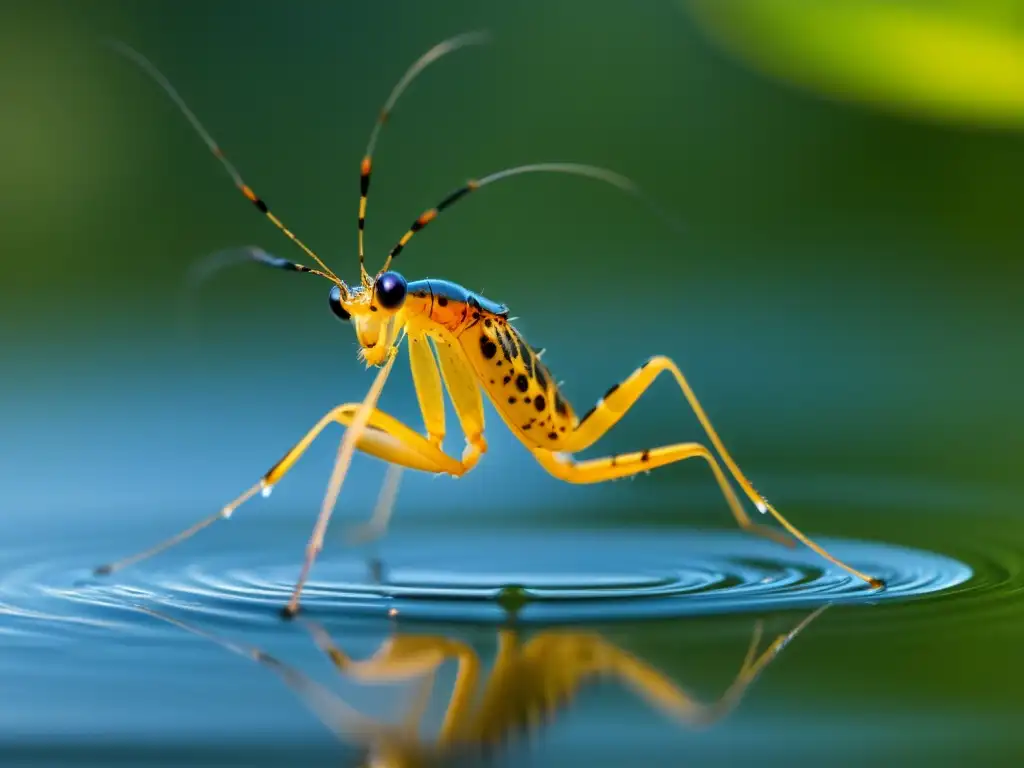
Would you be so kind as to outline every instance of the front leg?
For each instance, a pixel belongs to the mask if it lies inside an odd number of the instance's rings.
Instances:
[[[433,347],[436,351],[437,360],[431,348],[431,340],[420,331],[410,330],[410,361],[414,387],[422,414],[428,442],[440,450],[445,436],[444,390],[448,391],[467,442],[460,462],[461,473],[447,473],[458,477],[472,469],[487,450],[487,445],[483,436],[484,416],[481,395],[472,371],[451,339],[443,337],[433,339]],[[367,522],[352,529],[349,534],[349,542],[362,543],[378,539],[385,534],[391,518],[401,474],[401,462],[393,462],[383,483],[373,515]]]
[[[298,610],[300,596],[315,560],[321,550],[327,526],[353,455],[359,443],[369,438],[376,438],[377,456],[387,461],[408,466],[399,457],[425,452],[424,445],[432,447],[435,458],[443,458],[443,464],[455,465],[456,469],[447,473],[460,476],[473,468],[486,448],[481,436],[467,436],[467,449],[461,461],[456,461],[442,452],[438,440],[434,443],[399,423],[393,422],[405,435],[401,437],[380,433],[375,435],[367,430],[381,392],[397,353],[397,345],[391,348],[390,354],[364,400],[352,416],[348,431],[342,441],[317,522],[308,544],[304,563],[290,600],[283,612],[286,617],[294,616]],[[428,348],[425,354],[421,351],[414,353],[412,368],[414,382],[428,428],[432,425],[443,430],[443,399],[437,396],[439,390],[436,364]],[[426,338],[421,329],[407,327],[406,332],[414,341],[426,343]],[[382,516],[384,520],[390,519],[389,507]]]

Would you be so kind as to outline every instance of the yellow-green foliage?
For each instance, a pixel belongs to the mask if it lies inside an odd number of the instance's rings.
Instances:
[[[715,0],[683,0],[686,6],[714,40],[763,72],[822,94],[926,119],[1005,128],[1024,126],[1024,3],[1019,0]]]

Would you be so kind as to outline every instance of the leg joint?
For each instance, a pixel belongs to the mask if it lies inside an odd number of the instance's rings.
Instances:
[[[654,355],[647,359],[640,368],[642,369],[654,365],[661,367],[668,367],[673,365],[671,359],[663,355]]]

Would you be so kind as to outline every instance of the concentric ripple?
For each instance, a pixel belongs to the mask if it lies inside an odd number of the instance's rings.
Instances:
[[[379,569],[353,549],[323,555],[304,594],[304,609],[310,613],[367,616],[397,615],[407,619],[484,622],[508,620],[510,605],[521,622],[603,621],[772,610],[835,603],[864,603],[912,598],[948,591],[971,580],[973,568],[952,558],[910,548],[852,540],[821,540],[821,545],[859,569],[884,579],[888,587],[878,591],[802,547],[790,549],[742,532],[663,531],[659,530],[537,531],[494,531],[480,535],[428,533],[389,536],[379,547]],[[167,605],[216,618],[277,619],[277,611],[286,603],[298,572],[299,558],[295,552],[264,548],[220,552],[186,564],[173,557],[156,558],[106,578],[95,578],[79,566],[65,570],[51,560],[7,569],[0,585],[0,610],[23,619],[74,615],[77,626],[134,622],[127,610],[141,603],[156,607]]]

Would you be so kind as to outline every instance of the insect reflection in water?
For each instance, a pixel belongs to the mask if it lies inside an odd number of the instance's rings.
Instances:
[[[763,650],[764,620],[756,620],[745,656],[732,682],[718,698],[707,703],[698,700],[663,672],[591,630],[545,629],[528,636],[509,626],[497,629],[497,652],[488,672],[470,644],[454,635],[412,633],[396,630],[369,658],[357,660],[348,655],[323,627],[309,620],[301,623],[344,678],[366,684],[417,683],[405,700],[406,708],[398,722],[387,723],[364,715],[332,691],[292,665],[253,646],[232,641],[160,612],[140,607],[146,613],[209,640],[276,673],[339,739],[360,751],[366,766],[407,768],[463,758],[488,758],[514,740],[534,736],[570,707],[589,686],[600,680],[616,680],[668,718],[688,728],[710,727],[731,713],[760,674],[798,634],[826,610],[827,603],[803,618],[794,628],[775,637]],[[456,675],[437,734],[426,737],[420,733],[440,668],[450,660],[456,663]]]

